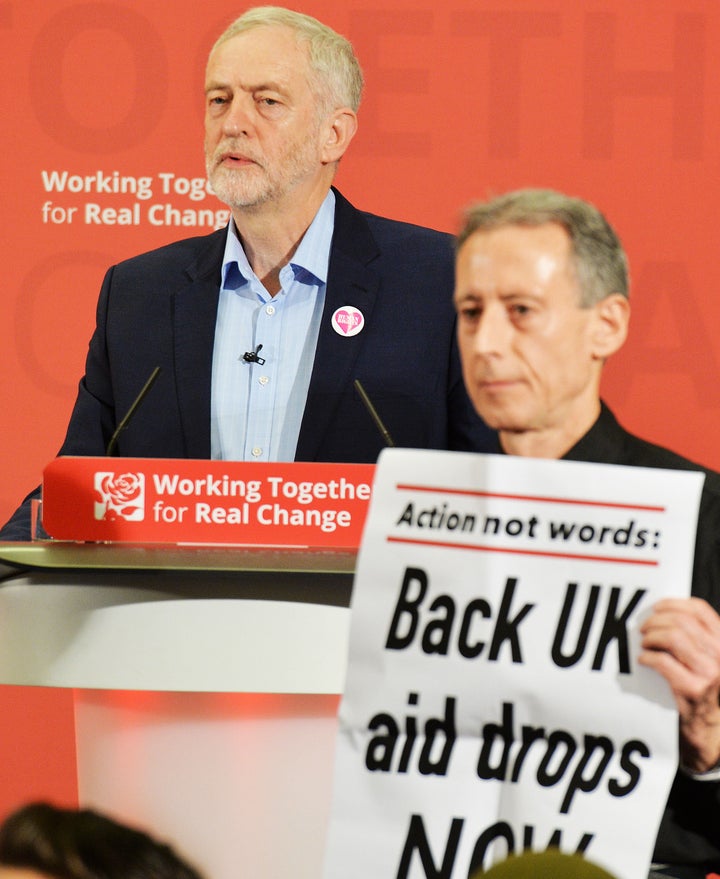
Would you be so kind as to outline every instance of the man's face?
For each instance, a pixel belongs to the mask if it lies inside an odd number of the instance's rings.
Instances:
[[[292,31],[282,26],[256,28],[225,41],[210,56],[206,76],[205,150],[208,177],[217,196],[232,208],[252,208],[272,201],[281,202],[284,197],[295,192],[297,198],[305,198],[323,174],[322,152],[320,146],[322,126],[316,98],[310,87],[310,70],[305,46],[299,46]]]
[[[571,261],[570,238],[559,224],[549,223],[533,227],[510,225],[472,234],[462,245],[457,258],[455,302],[458,315],[458,338],[465,382],[475,408],[488,425],[502,432],[570,433],[571,439],[578,439],[592,423],[598,412],[598,389],[601,364],[594,342],[597,326],[597,307],[581,308],[579,287]]]

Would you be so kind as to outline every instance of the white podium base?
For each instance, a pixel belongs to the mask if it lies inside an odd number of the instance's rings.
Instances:
[[[346,669],[351,575],[346,570],[263,569],[256,570],[52,570],[20,571],[0,582],[0,683],[73,688],[74,693],[79,804],[107,812],[169,841],[210,879],[277,878],[319,879],[331,799],[337,709]],[[168,563],[173,555],[157,550],[157,565]],[[325,564],[322,556],[302,560]],[[84,553],[70,546],[69,551],[84,558]]]
[[[123,820],[146,826],[172,843],[210,879],[237,879],[241,877],[292,877],[296,879],[318,879],[322,872],[322,859],[331,798],[334,743],[339,696],[78,691],[75,697],[79,800],[81,805],[99,808]]]

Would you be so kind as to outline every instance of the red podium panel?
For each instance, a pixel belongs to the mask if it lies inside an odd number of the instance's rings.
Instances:
[[[253,546],[358,548],[370,498],[374,465],[314,463],[257,463],[177,459],[64,457],[53,460],[44,470],[42,520],[44,530],[55,539],[81,541],[117,541],[139,543],[173,543],[220,544]]]

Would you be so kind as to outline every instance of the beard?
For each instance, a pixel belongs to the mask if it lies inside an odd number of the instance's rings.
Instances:
[[[222,155],[229,149],[224,145],[212,155],[206,155],[206,169],[211,188],[216,197],[231,208],[247,208],[260,205],[271,199],[273,192],[273,187],[264,169],[258,164],[247,165],[236,169],[226,167],[219,164]]]
[[[316,138],[307,135],[303,140],[285,147],[277,158],[267,161],[254,160],[251,164],[245,164],[236,168],[221,164],[223,156],[233,151],[250,158],[247,147],[232,139],[225,140],[211,152],[206,149],[206,171],[212,190],[218,199],[233,209],[246,209],[258,207],[269,202],[279,200],[304,179],[309,177],[320,168],[320,161],[317,153]]]

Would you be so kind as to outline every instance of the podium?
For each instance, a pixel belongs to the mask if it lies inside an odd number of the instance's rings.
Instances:
[[[233,879],[245,875],[318,879],[330,803],[337,705],[344,685],[354,550],[287,550],[50,542],[0,545],[0,683],[72,688],[74,695],[79,802],[143,827],[172,842],[211,879]]]

